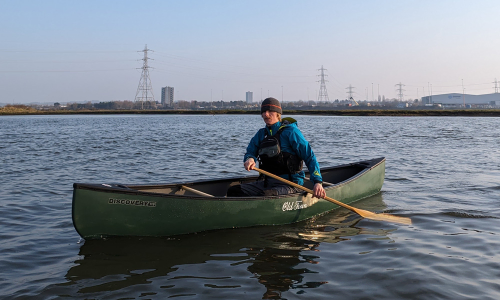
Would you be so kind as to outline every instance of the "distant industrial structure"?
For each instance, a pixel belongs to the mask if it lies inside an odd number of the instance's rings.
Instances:
[[[161,103],[163,107],[173,107],[174,97],[174,87],[165,86],[167,87],[162,87],[161,92]]]
[[[253,92],[248,91],[247,93],[246,91],[246,103],[252,103],[253,101]]]
[[[421,98],[422,104],[427,106],[434,105],[439,105],[447,107],[467,107],[490,106],[500,106],[500,93],[496,92],[496,93],[478,95],[474,95],[462,93],[453,93],[436,95],[426,96]]]

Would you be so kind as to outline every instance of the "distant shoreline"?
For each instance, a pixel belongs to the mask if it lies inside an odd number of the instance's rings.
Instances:
[[[330,116],[463,116],[486,117],[500,117],[500,109],[399,109],[344,109],[340,110],[285,110],[284,115],[307,115]],[[253,115],[257,115],[261,112],[257,110],[49,110],[45,111],[37,110],[27,110],[5,111],[0,108],[0,116],[27,115],[84,115],[141,114],[161,114],[174,115],[178,114],[187,115],[218,115],[225,114],[240,115],[244,114]]]

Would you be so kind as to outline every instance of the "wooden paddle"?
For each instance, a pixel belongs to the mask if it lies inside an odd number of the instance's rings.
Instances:
[[[364,218],[375,220],[384,221],[402,224],[411,225],[411,218],[401,217],[383,213],[379,214],[364,210],[353,207],[334,199],[327,196],[324,199],[343,207],[352,211],[356,213]],[[307,192],[313,194],[313,191],[308,189],[305,187],[290,181],[268,172],[255,167],[253,169],[260,173],[276,179]]]

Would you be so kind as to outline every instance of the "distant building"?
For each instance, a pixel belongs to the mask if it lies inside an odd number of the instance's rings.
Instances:
[[[479,105],[483,106],[485,105],[489,105],[493,106],[500,105],[500,93],[496,93],[479,95],[475,95],[456,93],[452,93],[448,94],[444,94],[428,96],[421,98],[422,104],[427,105],[440,104],[446,106],[460,106]]]
[[[174,95],[174,89],[173,87],[165,86],[167,87],[162,87],[161,92],[161,102],[162,106],[167,107],[165,106],[172,107],[173,107]]]
[[[252,103],[253,101],[253,92],[248,91],[247,93],[246,91],[246,103]]]

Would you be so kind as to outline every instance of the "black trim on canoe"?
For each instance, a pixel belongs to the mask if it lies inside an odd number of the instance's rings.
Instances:
[[[173,197],[178,198],[194,199],[222,201],[227,200],[235,201],[236,200],[259,200],[284,197],[289,197],[290,195],[248,197],[227,197],[219,195],[212,197],[201,196],[189,192],[185,195],[176,193],[180,190],[182,185],[198,189],[205,193],[211,194],[211,190],[217,189],[226,191],[229,186],[246,182],[251,182],[256,180],[259,176],[241,177],[227,178],[212,180],[203,180],[187,182],[164,184],[146,184],[142,185],[130,184],[101,184],[73,183],[74,190],[83,189],[103,192],[136,195],[143,195],[167,198]],[[324,181],[335,184],[330,186],[324,186],[325,190],[337,188],[357,178],[385,161],[384,157],[378,158],[330,167],[322,168],[321,171]],[[306,180],[304,186],[312,189],[313,184]],[[306,170],[306,177],[309,175]],[[162,190],[167,191],[171,192],[162,192]]]

